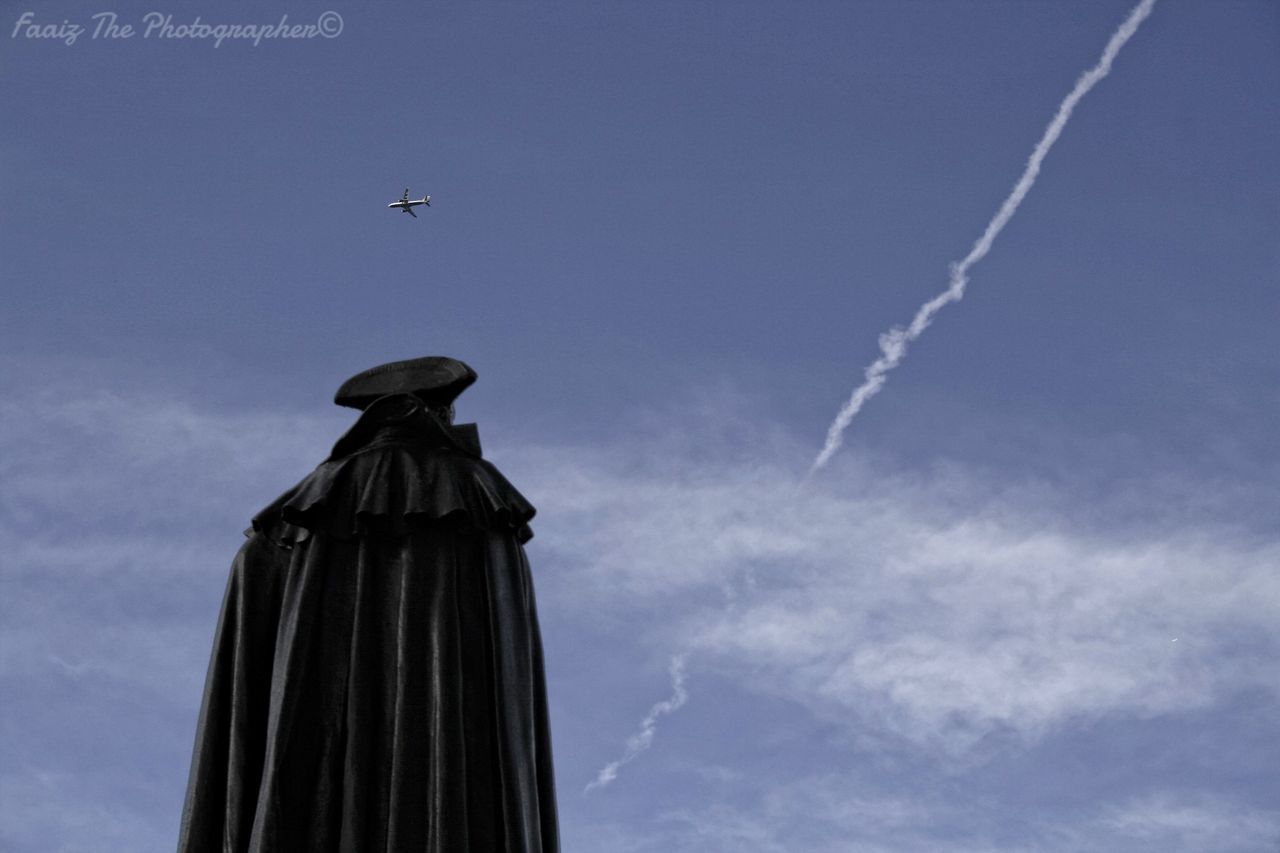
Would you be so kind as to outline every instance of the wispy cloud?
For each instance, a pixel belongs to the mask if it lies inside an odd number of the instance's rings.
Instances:
[[[1263,812],[1212,796],[1191,796],[1162,791],[1135,798],[1105,811],[1095,822],[1096,829],[1112,835],[1117,839],[1117,847],[1146,850],[1191,849],[1208,853],[1215,851],[1273,850],[1280,847],[1280,812]]]
[[[93,784],[102,774],[96,770],[73,773],[30,772],[19,767],[7,766],[0,773],[0,844],[6,850],[55,851],[59,853],[94,853],[113,850],[131,851],[172,849],[176,833],[166,824],[158,824],[136,809],[108,805],[94,799]],[[137,786],[138,780],[109,780],[117,786]]]
[[[655,637],[762,691],[785,695],[824,717],[959,755],[992,730],[1033,738],[1078,715],[1159,713],[1201,707],[1246,686],[1262,683],[1280,609],[1280,541],[1230,522],[1230,507],[1209,518],[1198,504],[1183,506],[1165,478],[1150,490],[1131,489],[1112,516],[1133,518],[1120,527],[1073,519],[1074,499],[1045,484],[994,481],[953,466],[926,481],[852,457],[839,480],[795,494],[791,460],[803,454],[802,442],[767,434],[774,460],[718,456],[695,424],[682,424],[676,444],[658,436],[599,448],[524,446],[506,469],[540,507],[535,563],[545,606],[617,616],[643,611]],[[184,405],[106,397],[66,411],[23,402],[24,419],[6,419],[9,476],[4,480],[5,524],[5,669],[34,674],[32,661],[66,674],[111,673],[156,685],[198,681],[207,625],[191,625],[193,576],[208,590],[219,588],[246,516],[315,463],[329,443],[328,424],[272,414],[223,416]],[[642,752],[652,740],[652,723],[685,702],[682,669],[676,668],[671,699],[656,705],[634,741]],[[163,463],[136,435],[138,411],[149,411],[151,430],[164,430]],[[38,440],[69,444],[67,456],[18,453]],[[214,542],[202,530],[205,513],[226,519]],[[113,523],[102,527],[84,516],[84,506],[102,507]],[[240,445],[257,448],[248,461],[237,461]],[[118,652],[132,647],[130,667]]]
[[[830,426],[823,447],[811,465],[810,475],[824,467],[842,444],[844,431],[867,402],[880,391],[887,380],[887,374],[905,358],[909,344],[920,337],[943,307],[962,298],[969,280],[968,271],[988,254],[996,238],[1012,218],[1034,184],[1045,158],[1058,139],[1077,105],[1097,83],[1107,76],[1117,55],[1152,10],[1155,0],[1142,0],[1110,38],[1097,64],[1083,74],[1063,101],[1035,147],[1020,178],[982,234],[965,257],[951,266],[948,288],[922,305],[907,328],[893,327],[878,338],[881,355],[865,370],[863,383],[855,389]]]
[[[324,420],[277,413],[214,413],[181,401],[70,386],[0,403],[0,547],[4,554],[0,577],[7,593],[0,602],[0,674],[33,678],[50,669],[77,678],[93,677],[165,697],[188,696],[203,676],[211,625],[194,615],[209,616],[250,515],[313,466],[333,436],[324,434]],[[198,601],[191,591],[198,590],[209,600]]]
[[[855,459],[841,482],[796,493],[786,463],[723,462],[691,452],[679,458],[678,470],[639,472],[625,452],[613,456],[542,449],[521,465],[521,481],[544,510],[538,541],[551,599],[581,612],[665,614],[652,628],[655,643],[689,649],[703,664],[759,691],[787,698],[861,738],[887,739],[961,760],[997,735],[1010,745],[1033,742],[1079,718],[1195,712],[1250,686],[1272,686],[1263,649],[1277,650],[1273,625],[1280,616],[1280,543],[1262,531],[1243,529],[1226,517],[1211,518],[1161,486],[1087,501],[1100,515],[1076,521],[1076,498],[1044,483],[997,482],[953,466],[931,480],[907,477]]]
[[[795,492],[795,464],[807,455],[804,440],[759,422],[758,412],[720,411],[708,432],[697,421],[665,419],[673,435],[628,436],[590,446],[520,445],[501,466],[541,510],[531,552],[544,624],[567,630],[597,618],[625,627],[630,647],[686,649],[711,682],[782,703],[867,754],[921,762],[930,767],[973,767],[995,754],[1015,754],[1091,721],[1202,714],[1249,689],[1274,701],[1280,596],[1280,544],[1271,528],[1241,524],[1231,505],[1250,499],[1244,491],[1220,502],[1189,499],[1165,471],[1153,486],[1086,498],[1051,482],[1022,482],[949,464],[922,477],[847,453],[834,476]],[[227,415],[184,404],[107,395],[85,408],[18,400],[23,418],[3,419],[0,450],[10,476],[3,479],[0,669],[8,695],[22,699],[5,713],[28,737],[5,744],[15,786],[42,774],[71,773],[81,759],[43,719],[70,720],[110,744],[138,713],[135,698],[190,727],[225,569],[246,517],[325,454],[334,424],[272,413]],[[884,819],[863,850],[950,850],[915,832],[909,797],[863,784],[826,799],[799,789],[745,806],[696,799],[666,823],[658,843],[618,841],[617,850],[787,850],[806,808],[828,828],[804,850],[841,850],[839,828],[872,808]],[[1091,832],[1152,839],[1193,812],[1209,821],[1217,801],[1156,799],[1105,812]],[[672,661],[672,694],[651,708],[619,760],[596,775],[597,788],[652,745],[665,715],[689,704],[682,660]],[[87,815],[118,804],[119,792],[106,777],[58,806]],[[167,790],[180,792],[190,734],[160,728],[176,746],[166,762]],[[138,412],[151,413],[165,450],[136,439]],[[966,849],[1025,849],[985,843],[976,829]],[[21,814],[0,813],[0,833],[21,826]],[[1052,846],[1041,849],[1143,849],[1140,845]],[[217,534],[202,533],[207,514],[219,519]],[[258,446],[248,462],[236,456],[241,444]],[[132,778],[151,772],[120,758]],[[726,423],[736,446],[725,450]]]
[[[864,853],[1078,853],[1115,849],[1139,853],[1270,853],[1280,838],[1280,822],[1274,813],[1227,799],[1158,792],[1128,799],[1122,803],[1088,808],[1067,816],[1039,811],[1015,816],[987,808],[980,796],[954,792],[944,798],[933,792],[914,792],[911,797],[887,797],[866,790],[865,784],[840,774],[813,774],[793,781],[759,780],[739,801],[692,805],[664,813],[656,823],[605,849],[670,853],[727,853],[744,849],[769,853],[843,853],[852,849]]]
[[[670,660],[669,671],[672,683],[672,694],[670,698],[654,704],[640,724],[638,731],[628,739],[624,753],[620,758],[608,764],[600,770],[596,778],[585,787],[584,793],[608,785],[616,779],[621,767],[629,763],[652,746],[657,729],[657,721],[662,716],[670,714],[682,707],[689,698],[685,684],[686,655],[676,655]]]
[[[0,683],[5,697],[0,755],[0,847],[17,851],[160,850],[173,845],[195,721],[217,610],[230,563],[251,513],[312,467],[335,433],[323,420],[273,412],[217,412],[185,401],[67,381],[38,393],[7,396],[0,404]]]

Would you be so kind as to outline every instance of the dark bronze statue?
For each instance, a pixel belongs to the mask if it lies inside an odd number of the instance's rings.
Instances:
[[[392,851],[556,853],[558,836],[541,645],[530,573],[523,549],[535,509],[481,454],[474,425],[454,426],[452,400],[476,379],[473,369],[454,359],[433,357],[377,366],[340,387],[335,402],[364,410],[325,463],[257,515],[233,565],[208,672],[181,828],[179,853],[307,853]]]

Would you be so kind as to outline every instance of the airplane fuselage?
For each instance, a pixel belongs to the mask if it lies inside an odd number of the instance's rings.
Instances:
[[[408,190],[406,190],[404,195],[401,200],[389,204],[387,208],[398,208],[416,218],[411,208],[420,205],[430,206],[430,196],[425,194],[423,198],[415,200],[408,197]]]

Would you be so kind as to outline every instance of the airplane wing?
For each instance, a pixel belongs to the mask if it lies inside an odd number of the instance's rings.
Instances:
[[[407,207],[403,209],[415,218],[417,218],[415,213],[413,212],[411,208]]]

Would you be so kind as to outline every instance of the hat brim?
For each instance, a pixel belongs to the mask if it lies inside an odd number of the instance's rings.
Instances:
[[[432,356],[378,365],[358,374],[345,381],[335,394],[335,404],[362,410],[375,400],[388,394],[412,393],[441,405],[449,404],[477,379],[477,374],[471,367],[456,359],[437,356]]]

